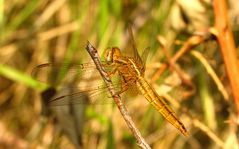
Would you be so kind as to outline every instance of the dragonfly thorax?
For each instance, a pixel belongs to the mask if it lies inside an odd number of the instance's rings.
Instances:
[[[108,49],[105,53],[105,59],[107,62],[107,63],[116,68],[118,73],[126,79],[124,80],[137,80],[137,76],[144,76],[144,70],[143,65],[140,64],[142,63],[137,62],[137,60],[131,57],[125,56],[123,56],[119,48],[115,47]]]

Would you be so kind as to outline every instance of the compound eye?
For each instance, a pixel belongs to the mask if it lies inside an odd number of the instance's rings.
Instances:
[[[104,57],[105,57],[106,62],[110,64],[111,63],[113,63],[113,49],[109,48],[105,51]]]

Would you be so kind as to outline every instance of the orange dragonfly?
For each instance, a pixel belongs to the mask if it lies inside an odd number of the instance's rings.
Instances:
[[[108,71],[109,76],[114,76],[116,75],[120,77],[120,88],[118,84],[114,85],[119,90],[116,94],[120,94],[126,91],[130,88],[137,88],[140,92],[156,110],[162,114],[164,118],[180,131],[183,135],[187,136],[188,133],[183,123],[179,119],[176,115],[174,111],[168,106],[163,97],[158,95],[158,94],[155,90],[148,82],[144,77],[145,69],[145,65],[146,59],[149,51],[149,47],[145,49],[141,57],[138,53],[131,28],[129,30],[130,36],[133,48],[133,55],[131,56],[122,55],[120,49],[116,47],[109,49],[105,52],[105,57],[106,61],[102,63]],[[92,96],[98,95],[104,92],[108,92],[106,86],[102,85],[103,86],[98,86],[94,88],[76,92],[71,94],[62,95],[51,100],[52,103],[59,103],[60,101],[63,103],[68,103],[64,100],[70,96],[72,97],[74,103],[83,103],[79,100],[77,100],[81,95],[86,93]],[[77,66],[77,67],[73,65],[74,67],[83,71],[93,69],[91,68],[95,67],[93,63],[88,63],[86,64],[81,64]],[[50,63],[46,63],[35,67],[35,71],[47,67],[56,67],[57,65]],[[93,100],[89,102],[93,102]]]

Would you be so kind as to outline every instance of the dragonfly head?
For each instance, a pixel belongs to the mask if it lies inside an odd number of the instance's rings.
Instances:
[[[105,59],[109,65],[110,64],[112,63],[120,57],[121,57],[121,52],[119,48],[118,47],[114,47],[112,48],[108,48],[106,51],[104,57],[105,55]]]

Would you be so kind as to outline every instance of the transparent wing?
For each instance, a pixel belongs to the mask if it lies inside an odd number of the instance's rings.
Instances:
[[[134,58],[138,63],[143,65],[143,62],[139,54],[137,49],[135,40],[133,34],[132,27],[133,26],[129,25],[128,29],[130,41],[132,45],[133,51],[133,56]]]
[[[114,102],[112,98],[112,97],[108,91],[108,89],[105,85],[101,85],[94,88],[89,89],[71,88],[67,88],[63,89],[51,99],[50,98],[47,104],[47,105],[52,106],[58,106],[67,105],[74,104],[72,105],[79,104],[94,104],[98,105],[105,104],[111,104]],[[116,90],[120,90],[120,88],[118,84],[114,86]],[[82,100],[87,98],[84,97],[88,97],[87,100]]]
[[[79,80],[87,80],[87,78],[91,80],[91,81],[96,80],[94,81],[101,80],[101,77],[94,63],[92,62],[90,63],[79,64],[73,63],[45,63],[37,66],[33,68],[32,73],[31,72],[32,77],[41,82],[49,83],[50,84],[54,86],[55,83],[60,75],[63,79],[60,80],[62,84],[62,82],[68,82],[73,80],[77,78],[79,78]],[[107,64],[106,62],[102,62],[108,72],[112,70],[112,67],[108,65]],[[65,72],[62,74],[60,73]]]
[[[143,71],[144,74],[145,71],[145,67],[147,59],[150,49],[149,47],[146,48],[141,55],[141,57],[139,54],[137,49],[135,40],[134,39],[132,28],[130,25],[128,28],[129,35],[131,40],[131,42],[133,49],[133,56],[136,62],[141,65],[143,69],[139,71]]]
[[[150,48],[151,47],[147,47],[143,52],[141,55],[142,63],[144,70],[145,72],[146,62],[149,54]]]
[[[48,101],[44,101],[46,105],[53,106],[59,106],[73,104],[106,104],[113,103],[113,100],[110,94],[109,94],[107,86],[104,83],[101,76],[96,68],[94,63],[74,64],[49,63],[45,63],[35,67],[32,72],[32,76],[39,81],[49,83],[49,77],[56,77],[55,73],[59,73],[59,70],[63,68],[68,68],[67,72],[65,75],[65,79],[61,83],[65,85],[53,97],[45,98]],[[120,92],[121,88],[121,81],[120,83],[121,76],[117,75],[112,76],[113,82],[113,86],[116,92]],[[109,67],[104,61],[103,63],[107,71],[111,71],[112,67]],[[88,101],[84,100],[87,95]],[[79,76],[75,79],[71,79],[76,77],[74,76]]]
[[[32,72],[31,73],[32,76],[35,77],[41,72],[39,71],[44,71],[43,69],[59,70],[62,69],[71,69],[72,71],[85,70],[96,69],[95,65],[92,61],[92,63],[77,64],[69,63],[47,63],[41,64],[33,68]]]

